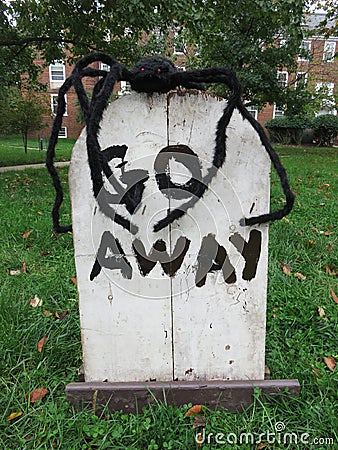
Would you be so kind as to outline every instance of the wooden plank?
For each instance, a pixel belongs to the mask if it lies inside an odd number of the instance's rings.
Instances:
[[[233,412],[240,412],[251,404],[255,388],[260,388],[264,393],[274,397],[285,392],[291,396],[297,396],[300,390],[300,386],[298,380],[261,380],[239,381],[227,381],[187,382],[182,381],[178,382],[122,383],[72,383],[66,386],[66,397],[76,409],[87,407],[91,409],[99,415],[103,408],[108,408],[109,412],[122,411],[126,413],[142,413],[142,408],[161,401],[165,405],[181,406],[190,403],[204,405],[211,409],[218,409],[223,407]]]
[[[215,380],[264,379],[265,329],[268,241],[268,226],[243,227],[238,224],[241,218],[269,211],[269,186],[270,162],[265,150],[252,126],[235,111],[228,126],[226,143],[227,149],[225,164],[216,174],[202,198],[178,221],[173,223],[171,239],[174,246],[178,236],[185,235],[191,242],[189,250],[179,271],[172,279],[174,347],[174,377],[179,380]],[[193,150],[201,164],[203,177],[212,164],[215,144],[216,127],[226,105],[225,101],[210,96],[188,94],[184,96],[171,95],[169,105],[169,143],[173,145],[186,144]],[[228,275],[234,270],[233,276],[228,279],[219,269],[206,274],[205,285],[197,287],[196,278],[199,266],[198,262],[209,258],[211,264],[215,257],[218,243],[229,257]],[[251,235],[252,242],[255,236],[261,239],[259,259],[255,275],[250,279],[243,279],[246,263],[243,250]],[[177,178],[181,167],[176,164],[174,170]],[[177,207],[178,201],[173,201],[170,207]],[[240,249],[230,241],[234,238]],[[185,168],[182,164],[182,176]],[[250,251],[255,251],[253,244]]]
[[[93,196],[86,154],[85,130],[74,148],[71,164],[70,177],[75,253],[78,284],[85,379],[89,381],[144,381],[154,379],[172,380],[172,359],[170,293],[170,281],[158,262],[147,278],[140,274],[139,265],[132,247],[136,238],[142,237],[144,250],[148,255],[156,239],[161,239],[169,245],[169,233],[168,228],[154,235],[151,220],[157,220],[159,203],[165,214],[169,203],[158,190],[153,171],[153,161],[159,151],[167,145],[167,105],[165,96],[134,94],[112,103],[105,112],[101,125],[100,142],[102,150],[116,145],[128,147],[124,160],[113,158],[109,164],[122,188],[121,175],[142,169],[150,174],[143,193],[144,202],[132,214],[127,211],[125,205],[109,204],[140,229],[134,236],[100,211]],[[107,257],[108,262],[114,261],[117,266],[115,270],[102,266],[95,267],[97,253],[102,248],[101,260]],[[104,186],[112,194],[117,193],[107,179]],[[113,245],[117,240],[124,255]]]

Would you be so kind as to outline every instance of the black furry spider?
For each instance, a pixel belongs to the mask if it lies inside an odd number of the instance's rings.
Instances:
[[[286,205],[280,210],[255,217],[241,219],[241,225],[252,225],[280,219],[289,213],[293,206],[295,196],[290,188],[286,172],[260,124],[252,117],[243,104],[241,97],[241,85],[234,72],[228,68],[211,68],[181,72],[177,70],[172,62],[162,57],[156,57],[142,58],[130,71],[116,61],[109,55],[102,53],[93,53],[79,60],[70,76],[59,90],[57,112],[54,122],[47,152],[46,163],[48,170],[52,177],[56,193],[55,201],[52,213],[54,231],[59,232],[71,231],[71,225],[61,227],[59,211],[63,198],[62,187],[54,164],[55,148],[62,123],[62,118],[65,111],[65,95],[71,86],[75,88],[85,120],[87,129],[87,152],[93,186],[94,197],[99,201],[99,194],[103,187],[103,174],[108,178],[113,175],[98,141],[98,133],[103,112],[107,105],[116,83],[120,81],[128,81],[133,91],[149,93],[166,93],[180,86],[190,89],[205,90],[205,83],[224,83],[232,90],[223,113],[217,125],[215,146],[213,150],[213,163],[212,167],[202,181],[196,185],[195,199],[202,197],[216,171],[223,165],[226,155],[226,130],[235,107],[239,111],[243,118],[248,120],[259,136],[279,176],[286,199]],[[159,231],[186,213],[197,201],[189,201],[179,209],[172,210],[168,215],[154,226],[154,231]],[[142,187],[140,183],[137,188],[133,187],[123,196],[123,203],[132,208],[135,203],[135,196],[142,195]],[[92,77],[100,77],[95,86],[90,101],[83,86],[82,79],[87,76]],[[130,231],[132,227],[130,221],[113,211],[112,216],[114,221]],[[94,69],[88,65],[99,61],[105,63],[110,67],[110,72]],[[112,151],[122,151],[118,149]]]

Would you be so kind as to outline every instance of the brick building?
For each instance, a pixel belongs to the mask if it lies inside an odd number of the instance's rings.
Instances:
[[[310,37],[302,41],[302,56],[298,56],[298,69],[296,74],[289,74],[286,68],[276,74],[281,83],[296,85],[300,82],[308,83],[314,89],[323,89],[327,95],[327,99],[322,103],[320,114],[328,113],[337,115],[337,108],[334,98],[338,91],[338,58],[336,58],[338,37],[332,35],[329,39],[316,35],[316,30],[325,17],[325,14],[312,14],[307,17],[304,27],[308,29]],[[58,90],[67,77],[71,74],[73,67],[66,65],[61,62],[56,62],[45,69],[40,80],[47,85],[47,91],[49,96],[52,113],[56,111]],[[84,125],[79,122],[79,108],[75,91],[73,88],[68,91],[66,100],[67,104],[67,110],[63,120],[63,125],[59,138],[77,138]],[[254,107],[250,107],[251,114],[263,125],[269,120],[284,113],[284,105],[268,104],[260,111]],[[172,49],[179,70],[184,70],[185,48],[181,47]],[[117,95],[122,95],[128,91],[127,83],[123,82],[117,85],[115,89]],[[87,77],[83,81],[87,91],[91,91],[97,79]],[[52,121],[51,117],[46,117],[46,122],[51,123],[49,127],[39,132],[39,136],[49,136]],[[96,66],[105,70],[104,65]],[[334,22],[330,22],[327,27],[332,26]]]

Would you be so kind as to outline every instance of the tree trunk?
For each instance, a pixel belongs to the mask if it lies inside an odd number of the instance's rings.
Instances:
[[[27,150],[28,142],[27,144],[28,139],[27,135],[29,134],[27,133],[29,132],[26,131],[22,132],[22,135],[24,147],[25,154],[27,154]]]

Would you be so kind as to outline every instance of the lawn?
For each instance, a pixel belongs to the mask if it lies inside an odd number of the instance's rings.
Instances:
[[[28,148],[27,155],[24,151],[24,149],[21,136],[14,135],[12,136],[0,136],[0,167],[20,165],[28,164],[41,163],[45,163],[47,144],[48,146],[48,141],[46,138],[42,139],[43,150],[40,150],[40,143],[38,139],[28,139]],[[69,161],[71,153],[75,140],[76,139],[59,139],[56,149],[56,161]]]
[[[50,214],[53,201],[53,190],[45,169],[0,173],[1,238],[0,303],[0,415],[0,449],[62,449],[73,450],[88,449],[171,450],[188,449],[317,449],[338,448],[338,369],[330,370],[327,364],[338,360],[338,305],[334,300],[333,293],[338,294],[337,275],[338,266],[337,247],[337,163],[338,149],[298,148],[281,148],[279,152],[297,196],[295,207],[291,215],[270,227],[269,275],[267,321],[266,363],[273,379],[297,378],[302,386],[299,398],[291,398],[286,394],[278,398],[269,398],[256,391],[253,405],[241,414],[232,414],[225,410],[205,411],[206,433],[222,433],[234,442],[243,433],[266,433],[262,443],[218,444],[213,439],[199,447],[194,441],[193,418],[184,415],[188,407],[174,408],[163,405],[153,406],[141,415],[103,414],[100,421],[89,409],[77,413],[65,400],[65,384],[78,380],[78,370],[81,365],[81,345],[76,287],[71,279],[76,277],[71,234],[55,236],[52,232]],[[270,442],[266,432],[275,433],[277,425],[298,436],[299,444]],[[283,201],[277,177],[272,175],[272,208],[277,209]],[[48,394],[41,400],[31,402],[28,395],[38,388],[48,389]],[[62,224],[71,222],[68,196],[62,211]],[[67,167],[59,170],[66,190],[67,186]],[[37,348],[38,341],[48,336],[40,353]],[[34,307],[29,304],[33,298],[42,305]],[[8,420],[11,413],[21,413],[16,419]],[[288,264],[283,272],[281,263]]]

